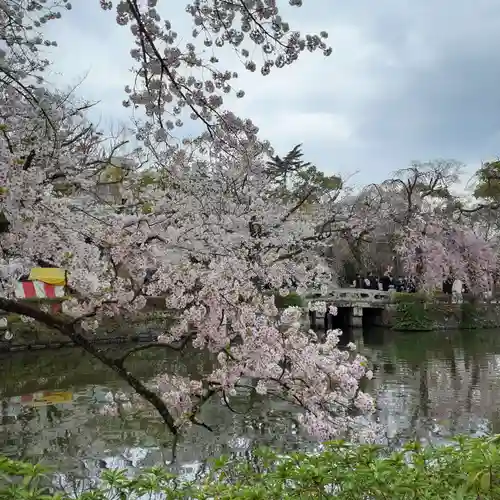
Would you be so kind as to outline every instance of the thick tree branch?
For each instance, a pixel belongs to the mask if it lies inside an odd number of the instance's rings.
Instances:
[[[149,389],[139,380],[128,371],[116,360],[110,357],[104,352],[93,345],[90,341],[77,331],[77,326],[58,317],[44,312],[29,305],[21,302],[0,297],[0,309],[10,313],[14,313],[29,317],[34,319],[45,325],[55,329],[67,336],[77,345],[96,358],[115,372],[118,376],[129,384],[137,393],[154,406],[161,416],[169,429],[174,435],[178,435],[178,430],[174,420],[163,400],[155,393]]]
[[[315,189],[314,188],[310,188],[306,193],[296,204],[281,220],[281,222],[286,222],[290,216],[294,214],[309,198],[313,193]]]

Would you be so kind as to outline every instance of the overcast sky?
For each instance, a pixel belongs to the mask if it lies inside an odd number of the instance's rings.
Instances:
[[[334,53],[327,59],[319,53],[306,55],[301,61],[268,77],[247,74],[240,68],[240,84],[247,96],[236,104],[238,113],[253,119],[260,128],[264,138],[269,138],[280,154],[298,143],[303,143],[307,158],[326,172],[346,174],[358,173],[354,179],[357,184],[380,181],[413,160],[427,160],[435,158],[454,158],[472,167],[500,154],[500,2],[496,0],[422,0],[418,2],[406,0],[304,0],[305,7],[291,9],[286,0],[277,0],[286,6],[286,14],[293,28],[305,32],[327,30]],[[130,50],[132,42],[127,29],[114,24],[114,15],[99,10],[98,0],[73,0],[73,10],[51,25],[50,33],[60,44],[52,56],[56,63],[51,80],[71,85],[87,76],[78,91],[84,98],[102,101],[94,115],[109,123],[126,120],[128,112],[121,105],[124,85],[132,82]],[[185,0],[158,0],[163,11],[178,2],[177,9],[169,14],[170,19],[184,41],[188,41],[191,19],[183,11]],[[229,65],[236,65],[236,59],[228,56]]]

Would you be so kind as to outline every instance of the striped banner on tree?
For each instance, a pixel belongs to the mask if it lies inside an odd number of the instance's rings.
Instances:
[[[16,298],[23,299],[52,299],[63,298],[65,295],[65,291],[63,286],[58,286],[52,285],[38,281],[25,281],[16,283],[15,294]]]
[[[15,297],[19,299],[61,299],[65,297],[65,286],[57,286],[38,281],[23,281],[16,283],[15,292]],[[56,314],[62,312],[62,308],[61,303],[57,302],[51,304],[50,307],[51,311]]]

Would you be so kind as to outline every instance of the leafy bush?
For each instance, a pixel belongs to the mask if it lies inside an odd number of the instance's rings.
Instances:
[[[288,307],[292,307],[294,306],[298,307],[302,307],[304,302],[301,296],[294,292],[290,292],[287,296],[282,296],[278,293],[275,294],[275,304],[278,309],[284,309]]]
[[[269,450],[259,450],[250,461],[225,458],[217,460],[210,472],[197,483],[184,483],[164,469],[158,467],[147,469],[133,477],[128,477],[124,470],[107,470],[102,473],[101,485],[79,495],[78,500],[137,499],[146,495],[150,498],[207,500],[212,499],[265,499],[286,500],[291,499],[388,500],[491,500],[500,498],[500,436],[489,438],[457,438],[452,445],[437,447],[423,447],[417,443],[408,444],[398,451],[390,452],[381,447],[364,445],[358,446],[337,442],[326,444],[320,453],[312,454],[298,452],[282,457]],[[40,467],[0,458],[0,500],[13,500],[24,499],[43,500],[54,499],[69,500],[69,496],[63,492],[57,492],[43,486],[46,471]]]
[[[463,295],[464,301],[460,304],[452,303],[450,295],[439,293],[430,294],[418,293],[395,293],[393,299],[395,309],[393,329],[401,331],[428,331],[445,328],[452,324],[454,328],[467,329],[496,328],[498,324],[496,305],[488,304],[476,300],[471,296]]]
[[[448,302],[449,296],[435,293],[429,294],[419,292],[417,293],[396,293],[393,299],[395,306],[394,322],[393,329],[401,331],[429,331],[446,328],[448,324],[454,324],[458,327],[461,322],[460,308],[455,305]]]
[[[428,308],[431,303],[428,296],[422,293],[395,293],[393,300],[395,304],[394,329],[402,331],[431,331],[434,327],[434,322],[430,316]]]

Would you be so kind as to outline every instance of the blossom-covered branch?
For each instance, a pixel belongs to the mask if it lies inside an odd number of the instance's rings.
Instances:
[[[198,422],[199,409],[213,396],[230,397],[246,379],[253,379],[257,394],[273,393],[302,408],[304,427],[326,439],[351,428],[353,405],[367,414],[373,410],[372,398],[359,391],[359,382],[368,370],[363,357],[337,349],[339,331],[328,332],[325,343],[318,343],[303,326],[301,309],[276,310],[274,294],[305,293],[310,285],[325,285],[332,277],[318,249],[333,233],[340,182],[311,169],[306,183],[315,182],[319,190],[302,185],[292,196],[278,197],[270,163],[275,154],[270,144],[257,136],[258,128],[248,119],[237,117],[226,105],[222,94],[230,92],[234,73],[217,67],[215,59],[203,60],[192,42],[181,51],[169,21],[161,21],[162,2],[122,0],[116,4],[117,24],[129,26],[136,42],[131,54],[138,67],[135,88],[126,87],[130,103],[142,109],[146,117],[134,132],[143,147],[132,154],[115,153],[115,146],[89,122],[85,109],[43,88],[42,67],[28,61],[41,76],[36,88],[30,75],[17,71],[17,80],[6,78],[0,86],[0,204],[6,225],[0,236],[2,293],[0,308],[36,319],[62,332],[129,383],[137,393],[156,408],[171,431],[177,434],[186,426]],[[330,52],[324,41],[327,34],[300,36],[281,17],[275,0],[232,2],[200,1],[187,7],[195,25],[196,36],[203,34],[206,45],[231,45],[245,57],[244,40],[263,49],[262,73],[293,63],[304,50]],[[168,372],[147,383],[139,381],[125,366],[128,356],[149,346],[140,347],[115,360],[93,346],[91,336],[107,316],[136,314],[144,308],[149,297],[161,298],[174,324],[159,336],[158,345],[206,351],[215,361],[209,372],[191,378]],[[14,281],[41,261],[67,270],[72,298],[64,303],[64,319],[28,308],[13,299]],[[23,30],[59,18],[57,4],[40,6],[40,19],[32,22],[28,4],[19,3],[14,10]],[[202,119],[207,128],[200,136],[178,143],[172,140],[171,131],[181,126],[185,109],[192,118]],[[6,75],[24,64],[18,52],[32,46],[30,39],[15,37],[3,63]],[[113,9],[111,2],[100,1],[103,10]],[[251,72],[257,64],[248,60],[245,66]]]

